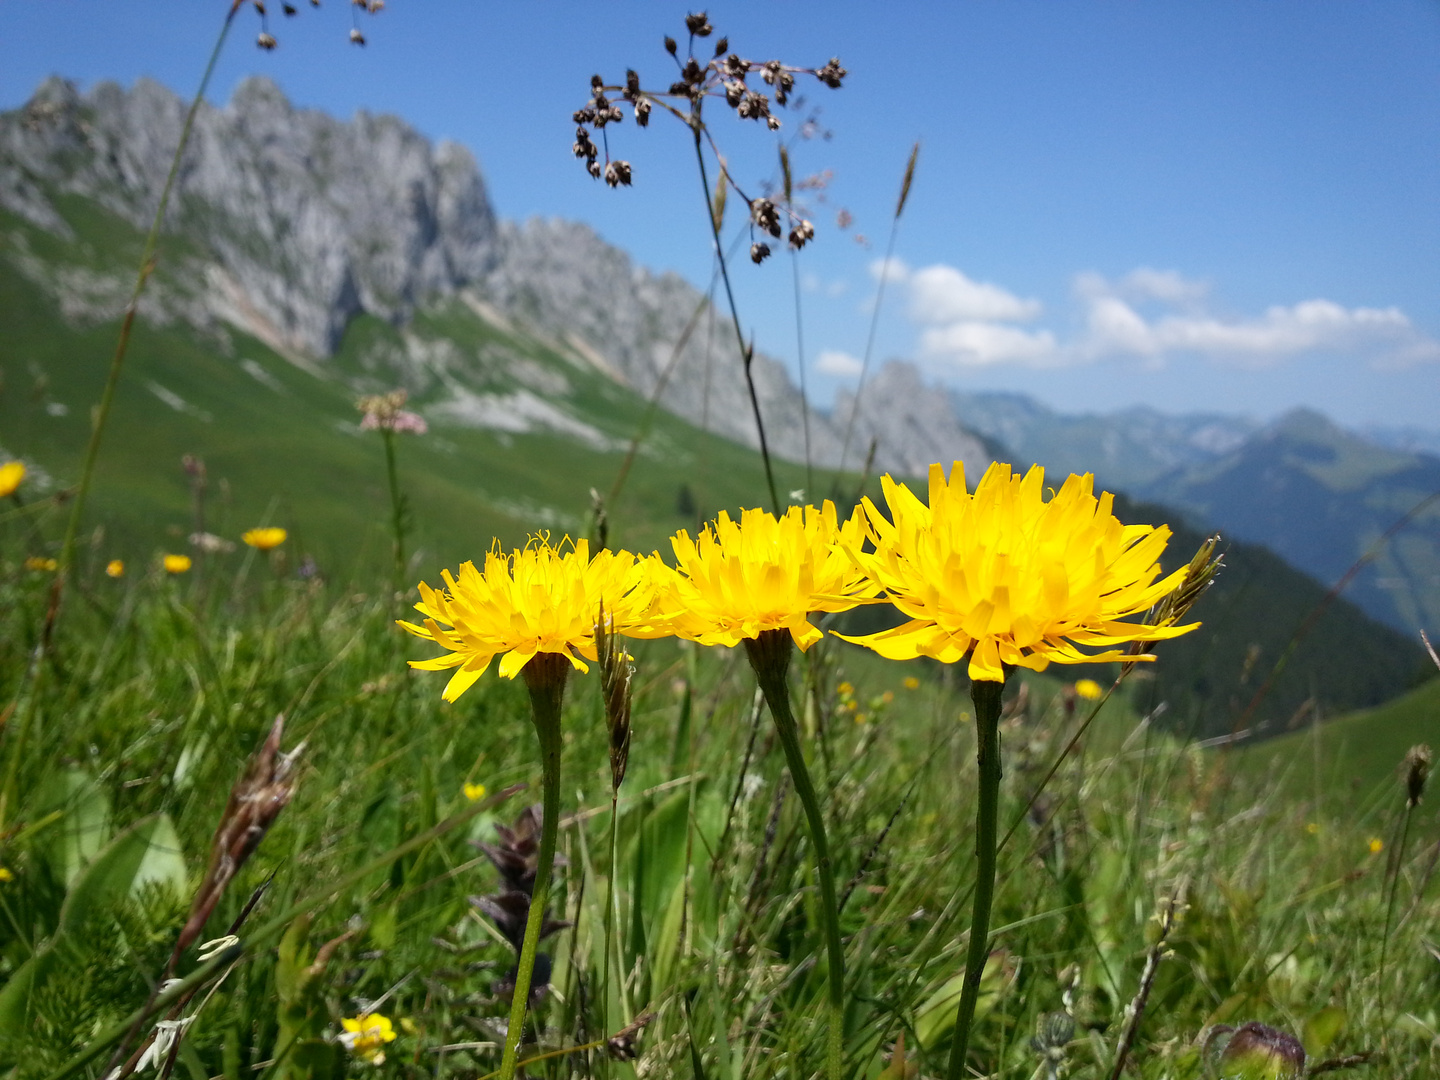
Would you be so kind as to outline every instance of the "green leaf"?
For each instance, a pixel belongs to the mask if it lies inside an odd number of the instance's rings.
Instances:
[[[58,837],[42,849],[42,853],[57,876],[71,887],[87,862],[96,856],[109,837],[110,804],[108,796],[87,771],[77,768],[69,768],[51,775],[41,784],[36,803],[38,813],[59,811],[62,815]]]
[[[61,910],[58,936],[77,931],[90,919],[151,881],[166,881],[183,897],[187,878],[175,828],[168,815],[160,814],[142,820],[120,834],[90,862],[71,887]]]
[[[1348,1018],[1345,1010],[1337,1006],[1330,1006],[1316,1013],[1307,1019],[1302,1030],[1301,1040],[1307,1054],[1312,1057],[1320,1057],[1335,1041],[1344,1027]]]
[[[917,1039],[926,1050],[931,1049],[950,1035],[955,1025],[956,1013],[962,990],[964,975],[963,971],[940,985],[917,1012],[915,1026]],[[1013,968],[1007,964],[1008,954],[1002,949],[990,953],[982,973],[973,1022],[977,1023],[993,1009]]]

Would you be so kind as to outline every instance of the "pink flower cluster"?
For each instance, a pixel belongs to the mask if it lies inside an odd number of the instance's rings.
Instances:
[[[386,416],[373,412],[368,412],[364,415],[360,424],[361,430],[388,430],[396,432],[424,435],[428,430],[428,425],[424,418],[418,414],[405,410],[397,410],[392,415]]]

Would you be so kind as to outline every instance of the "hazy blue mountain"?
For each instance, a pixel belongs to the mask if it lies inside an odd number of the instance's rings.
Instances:
[[[950,396],[953,410],[960,423],[1008,451],[1014,465],[1042,464],[1056,473],[1094,472],[1100,485],[1114,489],[1133,491],[1180,467],[1207,462],[1239,446],[1259,425],[1245,418],[1212,414],[1169,415],[1150,408],[1137,407],[1108,414],[1061,414],[1020,393],[953,391]]]
[[[1296,409],[1214,460],[1175,470],[1136,488],[1137,495],[1186,510],[1193,519],[1237,537],[1262,544],[1326,584],[1334,584],[1400,519],[1433,493],[1440,493],[1440,457],[1387,450],[1352,434],[1314,411]],[[1393,536],[1347,588],[1346,595],[1366,611],[1393,626],[1410,630],[1440,627],[1440,502],[1438,498]]]

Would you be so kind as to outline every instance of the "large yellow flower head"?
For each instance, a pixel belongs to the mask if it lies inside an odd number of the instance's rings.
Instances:
[[[1160,580],[1159,557],[1171,534],[1167,526],[1123,525],[1112,513],[1113,495],[1094,496],[1092,475],[1071,475],[1049,501],[1044,498],[1044,470],[1036,465],[1022,478],[1007,465],[992,464],[972,494],[967,494],[962,463],[954,464],[948,483],[939,464],[930,467],[928,507],[904,485],[887,476],[881,481],[892,521],[867,498],[864,503],[875,550],[867,553],[857,542],[847,545],[851,556],[911,621],[894,629],[850,639],[894,660],[926,655],[948,663],[969,657],[969,675],[974,680],[1005,681],[1004,664],[1042,670],[1051,662],[1073,663],[1151,658],[1110,651],[1086,655],[1077,646],[1109,646],[1178,636],[1198,626],[1150,626],[1122,620],[1145,612],[1182,582],[1184,569]]]
[[[653,595],[642,563],[631,552],[602,550],[592,560],[587,541],[580,540],[566,553],[550,545],[546,537],[536,537],[523,549],[506,554],[497,547],[485,556],[483,571],[469,561],[461,565],[458,578],[443,570],[444,590],[419,583],[421,602],[414,606],[424,617],[422,626],[402,621],[398,625],[451,651],[448,655],[410,662],[412,667],[427,670],[457,669],[442,694],[447,701],[454,701],[482,675],[497,654],[502,654],[498,672],[511,679],[538,653],[562,654],[577,670],[589,670],[580,657],[596,661],[594,628],[602,602],[607,623],[618,633],[644,632],[640,623]]]
[[[840,542],[860,543],[866,532],[859,510],[841,528],[834,505],[827,500],[821,508],[791,506],[780,519],[761,509],[742,510],[738,523],[724,511],[693,540],[683,529],[670,540],[678,565],[672,570],[653,555],[647,566],[656,584],[655,625],[674,635],[704,644],[732,646],[770,630],[786,629],[803,652],[823,634],[807,620],[810,613],[844,611],[879,592],[846,555]]]

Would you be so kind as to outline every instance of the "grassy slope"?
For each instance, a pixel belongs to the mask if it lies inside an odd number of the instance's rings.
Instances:
[[[232,331],[229,353],[185,330],[138,323],[102,455],[94,515],[117,534],[103,552],[136,559],[179,546],[193,527],[189,492],[179,459],[188,452],[206,460],[211,482],[210,528],[231,536],[266,517],[293,530],[299,547],[336,572],[362,574],[388,558],[388,499],[380,439],[356,430],[355,387],[386,388],[400,381],[394,371],[376,370],[375,356],[404,355],[402,332],[370,317],[353,322],[336,357],[322,363],[320,378],[295,366],[254,339]],[[587,528],[591,487],[608,493],[647,403],[593,369],[559,355],[539,342],[492,327],[458,302],[422,314],[406,331],[429,340],[446,339],[476,357],[497,350],[519,356],[568,385],[569,411],[607,437],[604,450],[543,430],[511,435],[439,422],[428,437],[401,439],[400,466],[425,571],[484,553],[494,535],[512,545],[538,527],[579,535]],[[0,259],[0,310],[6,311],[6,332],[0,340],[0,446],[43,465],[62,485],[74,483],[88,430],[87,405],[99,397],[115,336],[115,323],[67,328],[41,290]],[[622,496],[610,510],[611,542],[649,549],[686,521],[673,512],[681,485],[689,485],[701,514],[755,502],[764,485],[758,455],[659,411]],[[69,246],[7,217],[0,230],[21,229],[37,255],[73,265],[101,245],[122,265],[137,247],[118,222],[91,209],[70,219],[85,242]],[[804,485],[802,468],[779,464],[778,481],[788,489]],[[502,374],[480,372],[484,390],[513,390]],[[439,386],[429,386],[413,399],[422,408],[441,399]],[[241,366],[247,360],[263,369],[278,392]],[[161,399],[166,390],[190,407],[177,411]]]
[[[161,328],[139,321],[103,450],[90,521],[105,521],[108,534],[93,555],[151,562],[160,550],[183,550],[195,521],[181,456],[194,453],[206,461],[211,479],[206,527],[231,538],[262,520],[291,529],[290,557],[311,554],[328,576],[365,583],[389,562],[389,506],[380,439],[358,431],[354,397],[407,382],[420,409],[445,402],[457,386],[470,393],[508,393],[537,385],[541,396],[599,433],[603,449],[544,430],[514,435],[433,420],[430,436],[399,439],[399,472],[411,509],[414,577],[435,580],[441,567],[480,557],[495,537],[510,546],[538,528],[583,536],[589,527],[590,488],[608,493],[648,404],[598,371],[533,338],[491,325],[458,300],[423,311],[403,331],[370,316],[353,320],[336,355],[307,372],[246,335],[228,329],[229,346],[179,327]],[[1207,626],[1163,647],[1150,700],[1169,702],[1168,724],[1207,736],[1230,732],[1299,624],[1323,595],[1321,588],[1260,548],[1233,543],[1224,576],[1197,613]],[[87,407],[99,397],[114,340],[115,324],[67,327],[40,289],[0,257],[0,309],[6,313],[6,333],[0,337],[0,447],[42,464],[63,484],[73,483],[88,430]],[[689,486],[701,517],[759,501],[764,479],[757,454],[658,410],[621,498],[609,511],[611,543],[648,552],[689,521],[674,510],[681,486]],[[1340,603],[1302,644],[1253,720],[1281,728],[1311,696],[1340,710],[1375,704],[1408,688],[1421,663],[1417,646]],[[17,234],[48,265],[108,271],[123,281],[140,239],[120,220],[84,200],[60,200],[79,240],[69,243],[0,215],[0,237]],[[1187,559],[1202,537],[1177,524],[1166,567]],[[1175,520],[1164,508],[1122,502],[1116,507],[1127,522]],[[453,348],[460,359],[447,368],[415,360],[417,341],[424,349]],[[802,467],[777,463],[781,491],[806,486]],[[166,239],[162,268],[187,254],[183,241]],[[53,544],[62,523],[53,511],[42,532]]]
[[[1280,780],[1288,793],[1307,798],[1318,798],[1335,807],[1356,807],[1398,798],[1400,769],[1408,749],[1421,742],[1440,750],[1440,680],[1433,679],[1418,688],[1379,707],[1353,713],[1247,748],[1235,755],[1242,768],[1251,773],[1268,774]],[[1432,823],[1437,819],[1433,799],[1420,817]]]

